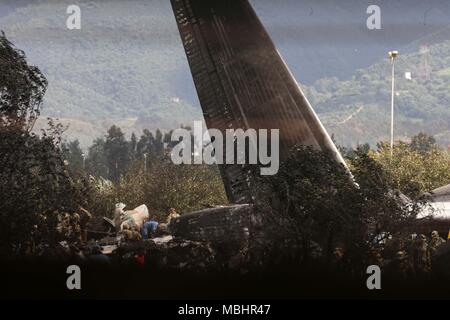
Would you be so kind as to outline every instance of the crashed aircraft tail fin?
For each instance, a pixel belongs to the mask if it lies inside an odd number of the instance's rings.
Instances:
[[[345,165],[344,161],[306,98],[247,0],[171,0],[172,6],[190,67],[206,123],[209,129],[215,128],[223,132],[227,129],[279,129],[279,144],[280,160],[286,159],[290,150],[295,144],[311,145],[317,149],[331,151],[337,161]],[[247,167],[242,165],[219,165],[229,200],[235,203],[252,203],[251,174]]]

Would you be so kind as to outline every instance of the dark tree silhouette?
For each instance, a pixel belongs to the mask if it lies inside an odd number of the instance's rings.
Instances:
[[[436,145],[436,141],[434,137],[422,132],[420,132],[420,133],[412,138],[410,146],[412,150],[416,151],[421,154],[423,155],[429,153]]]
[[[28,65],[24,52],[15,48],[6,38],[2,31],[0,35],[0,130],[30,131],[39,115],[41,105],[47,86],[47,80],[37,67]]]
[[[91,175],[105,178],[109,178],[109,171],[107,159],[105,153],[105,140],[102,138],[96,138],[93,142],[88,151],[88,155],[86,161],[86,169],[87,173],[91,174]]]
[[[370,259],[372,250],[380,246],[384,236],[405,237],[422,206],[422,202],[403,202],[400,194],[391,189],[388,177],[381,166],[376,162],[363,150],[355,150],[352,160],[352,179],[344,167],[336,163],[330,154],[318,151],[306,146],[298,146],[293,148],[289,157],[283,162],[277,175],[261,178],[261,192],[268,195],[267,200],[257,204],[264,210],[274,210],[273,233],[278,241],[273,241],[274,251],[282,253],[284,249],[298,255],[298,261],[307,264],[318,257],[329,265],[334,260],[333,253],[338,246],[344,250],[347,271],[362,272]],[[284,243],[291,243],[289,247],[283,248]],[[296,252],[291,248],[299,248]]]
[[[42,241],[49,243],[56,241],[56,227],[59,214],[65,212],[70,214],[76,211],[85,199],[70,176],[64,164],[59,144],[61,140],[62,126],[49,120],[50,129],[43,132],[41,137],[29,132],[39,114],[39,109],[45,90],[47,82],[39,69],[28,65],[22,52],[14,48],[12,44],[1,33],[0,40],[0,164],[0,253],[22,253],[32,250]]]
[[[109,169],[109,176],[113,181],[118,181],[121,175],[125,172],[129,165],[130,161],[129,144],[120,128],[114,125],[108,130],[104,147]]]
[[[84,171],[83,162],[83,152],[81,148],[78,139],[62,143],[61,148],[63,157],[68,163],[69,168],[75,173],[81,173]]]

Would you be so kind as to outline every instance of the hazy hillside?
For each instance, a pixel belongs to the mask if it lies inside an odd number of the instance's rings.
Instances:
[[[346,79],[352,76],[355,70],[367,67],[385,57],[388,51],[394,48],[404,51],[416,51],[418,47],[415,41],[446,27],[450,22],[450,1],[444,0],[430,0],[426,1],[414,0],[307,0],[252,0],[252,4],[299,82],[309,84],[320,78],[334,76],[342,79]],[[366,11],[369,5],[378,5],[381,9],[382,30],[369,30],[366,26],[367,16]],[[414,42],[413,46],[409,45]]]
[[[385,60],[366,69],[358,70],[349,81],[340,81],[335,78],[324,78],[305,88],[306,93],[329,131],[335,134],[337,141],[345,145],[367,142],[375,143],[388,137],[390,130],[390,74],[391,70],[389,60]],[[424,59],[420,52],[413,53],[401,56],[396,63],[396,128],[396,138],[407,139],[421,131],[425,131],[434,135],[441,144],[450,146],[450,40],[429,47],[428,59],[430,71],[428,80],[422,71],[421,64]],[[412,80],[404,78],[406,72],[412,72]]]
[[[42,126],[46,116],[58,117],[71,125],[67,136],[79,138],[85,146],[95,137],[104,134],[108,126],[116,122],[128,132],[139,131],[144,127],[167,129],[202,117],[196,94],[170,5],[169,0],[77,0],[82,10],[82,30],[71,31],[66,28],[66,7],[74,2],[70,0],[0,0],[0,28],[17,47],[25,51],[31,63],[38,66],[48,78],[49,86],[43,109],[43,117],[37,126]],[[309,97],[315,102],[328,130],[335,133],[342,144],[361,142],[387,136],[388,131],[383,117],[387,117],[388,96],[385,91],[389,89],[388,81],[378,82],[379,92],[357,99],[351,95],[355,92],[361,96],[373,90],[372,83],[359,80],[360,72],[351,80],[356,71],[383,60],[383,67],[367,70],[371,77],[384,77],[389,74],[386,52],[393,47],[404,52],[415,52],[422,43],[439,43],[450,38],[447,26],[450,19],[450,3],[446,0],[421,1],[417,0],[376,1],[360,0],[330,1],[296,0],[250,0],[298,81],[311,87]],[[366,28],[366,9],[369,4],[378,4],[382,9],[382,30],[371,31]],[[409,133],[432,121],[405,113],[403,134]],[[329,93],[317,89],[332,76],[340,79],[338,93],[328,86]],[[359,103],[370,103],[356,116],[351,115],[359,108]],[[426,96],[435,98],[434,91],[416,96],[419,100]],[[449,125],[443,124],[439,132],[449,130]],[[441,114],[436,114],[437,122],[444,121]],[[447,78],[439,76],[445,86]],[[446,101],[437,99],[434,105]],[[436,51],[431,57],[437,57],[440,53]],[[433,89],[429,86],[420,90]]]
[[[85,143],[92,139],[91,134],[102,135],[107,126],[114,122],[127,123],[127,127],[133,127],[137,130],[143,126],[169,128],[186,121],[201,118],[201,112],[196,99],[195,91],[179,38],[178,31],[173,17],[166,15],[171,10],[169,2],[162,0],[149,2],[145,1],[81,1],[82,13],[82,30],[71,31],[66,28],[66,7],[73,1],[57,2],[40,0],[28,6],[19,8],[13,13],[2,18],[0,26],[17,46],[25,51],[31,63],[39,66],[48,79],[49,85],[42,114],[65,119],[72,123],[70,135],[83,137],[88,132]]]

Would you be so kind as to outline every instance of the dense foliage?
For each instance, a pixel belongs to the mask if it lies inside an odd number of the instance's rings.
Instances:
[[[39,241],[51,242],[57,240],[57,220],[60,213],[74,213],[83,203],[82,189],[69,175],[64,164],[59,147],[61,136],[61,126],[51,121],[49,131],[44,131],[40,137],[29,132],[38,115],[47,83],[45,78],[37,67],[27,65],[24,53],[15,48],[2,34],[0,38],[0,61],[1,65],[0,82],[0,191],[0,241],[1,253],[24,252],[32,247]]]
[[[25,54],[16,48],[7,40],[3,32],[0,35],[0,127],[3,131],[8,128],[14,130],[30,130],[39,115],[40,108],[47,85],[47,81],[37,67],[29,66],[26,61]]]
[[[417,140],[424,136],[421,134],[414,138],[411,144],[400,142],[394,146],[393,155],[391,158],[391,149],[388,143],[380,143],[376,152],[371,150],[370,154],[385,170],[389,175],[392,186],[400,190],[411,197],[415,197],[450,183],[450,156],[448,152],[429,142],[418,144]]]
[[[96,139],[85,154],[80,147],[78,140],[62,142],[63,157],[67,161],[71,174],[79,179],[88,180],[91,189],[88,208],[95,214],[110,216],[113,212],[115,203],[122,202],[126,203],[129,209],[145,203],[154,215],[158,216],[173,207],[182,212],[186,212],[204,208],[209,206],[227,203],[223,184],[216,166],[202,165],[174,165],[170,159],[170,150],[174,143],[170,140],[171,132],[163,133],[159,130],[154,133],[145,129],[139,138],[133,133],[129,141],[118,126],[111,126],[104,138]]]
[[[274,209],[280,220],[275,231],[281,239],[275,246],[279,246],[287,240],[294,243],[303,262],[320,259],[329,264],[333,264],[336,247],[345,252],[346,261],[342,262],[344,268],[348,268],[349,272],[365,270],[362,267],[373,259],[372,252],[380,248],[388,237],[407,237],[409,228],[414,224],[424,202],[418,201],[407,203],[403,201],[400,193],[392,188],[389,176],[380,165],[364,152],[356,150],[352,160],[353,179],[345,167],[336,163],[330,154],[315,150],[310,147],[298,146],[293,149],[289,158],[283,163],[278,175],[268,179],[273,202],[268,205]]]
[[[85,205],[86,196],[83,191],[69,175],[64,164],[59,148],[55,144],[51,136],[38,137],[30,134],[18,134],[14,132],[0,131],[0,161],[2,168],[0,172],[0,242],[6,251],[23,251],[25,244],[30,244],[31,236],[39,234],[39,239],[33,237],[34,241],[44,240],[45,242],[57,240],[56,227],[59,213],[75,213],[79,207]]]

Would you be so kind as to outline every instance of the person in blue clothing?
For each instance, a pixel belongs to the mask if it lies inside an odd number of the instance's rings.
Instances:
[[[155,221],[151,220],[144,223],[142,228],[141,229],[141,235],[143,240],[150,239],[148,238],[155,234],[158,228],[159,223]]]

